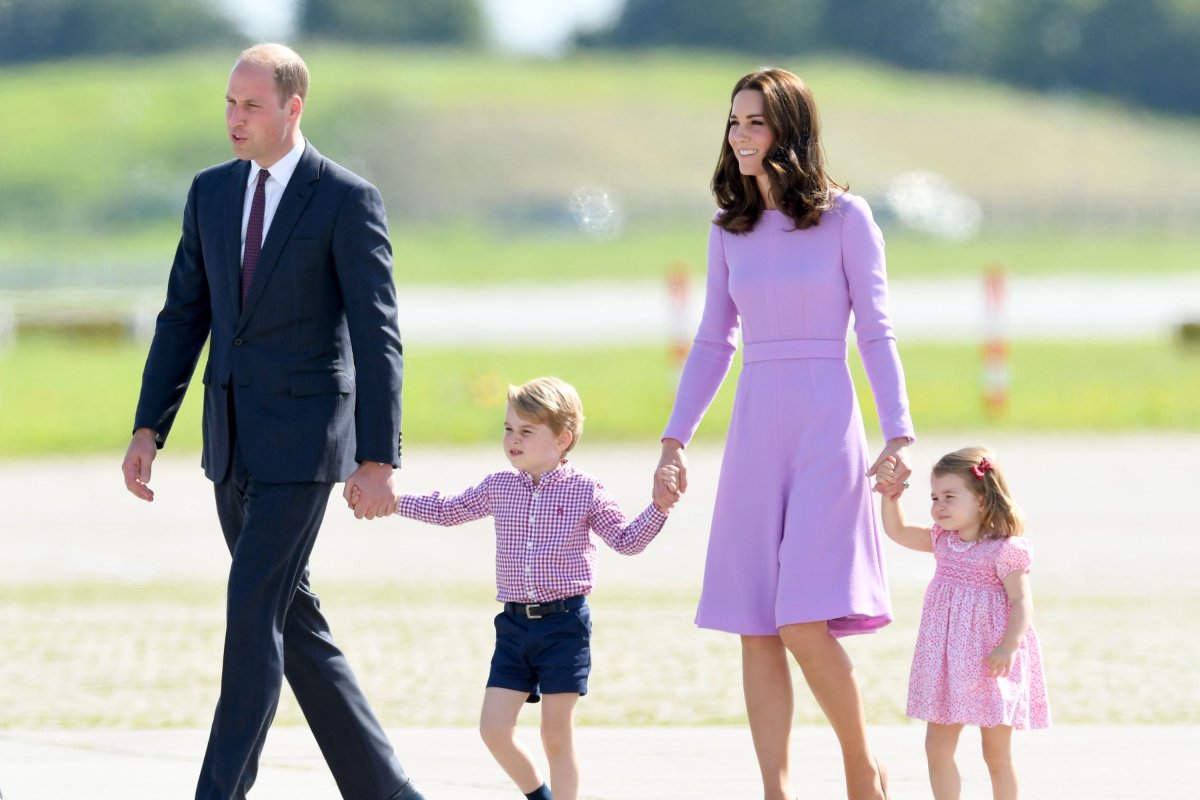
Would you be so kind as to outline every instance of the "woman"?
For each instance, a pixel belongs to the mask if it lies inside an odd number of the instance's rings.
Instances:
[[[809,88],[789,71],[767,69],[744,76],[734,87],[726,138],[711,185],[720,209],[710,230],[706,306],[662,441],[661,466],[677,466],[680,490],[686,490],[685,448],[729,369],[740,328],[745,350],[719,481],[697,625],[741,635],[744,697],[767,800],[791,798],[788,759],[793,700],[787,655],[790,651],[841,743],[849,798],[886,798],[886,774],[868,746],[861,697],[851,662],[836,637],[875,631],[891,621],[878,522],[869,478],[889,455],[897,459],[893,478],[875,490],[894,495],[910,473],[906,447],[914,440],[901,367],[889,318],[882,237],[865,202],[832,182],[825,170],[815,105]],[[870,463],[862,421],[846,361],[846,335],[852,310],[858,345],[874,394],[887,446]],[[656,479],[655,493],[667,493],[671,488]]]

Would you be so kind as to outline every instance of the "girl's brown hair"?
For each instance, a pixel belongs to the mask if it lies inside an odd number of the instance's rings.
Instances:
[[[761,91],[764,97],[764,116],[775,137],[776,148],[762,160],[771,188],[771,193],[778,208],[790,218],[797,229],[806,229],[817,225],[823,212],[832,208],[833,188],[847,189],[832,180],[826,171],[824,154],[820,142],[817,110],[811,89],[797,76],[783,69],[765,68],[744,76],[736,83],[731,94],[731,103],[739,92],[748,89]],[[724,211],[713,222],[733,233],[745,233],[753,229],[764,209],[766,198],[761,197],[756,179],[742,174],[728,136],[731,122],[727,120],[721,151],[711,185],[717,204]]]
[[[981,530],[987,538],[1007,538],[1021,535],[1024,527],[1021,514],[1014,502],[1003,474],[990,451],[981,447],[969,447],[954,451],[942,457],[931,470],[935,476],[954,474],[961,476],[967,487],[983,501],[982,509]]]

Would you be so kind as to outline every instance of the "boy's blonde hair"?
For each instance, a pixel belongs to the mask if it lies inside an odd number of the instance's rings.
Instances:
[[[988,449],[980,447],[970,447],[960,449],[945,455],[933,466],[932,473],[936,476],[955,474],[961,476],[970,491],[983,500],[981,526],[982,533],[989,538],[1007,538],[1021,535],[1023,531],[1023,522],[1021,513],[1013,500],[1005,479],[993,455]]]
[[[564,453],[569,452],[577,443],[582,433],[584,418],[581,399],[572,385],[555,377],[541,377],[519,386],[508,386],[508,402],[520,417],[530,421],[547,425],[556,437],[566,430],[572,434],[571,440]]]

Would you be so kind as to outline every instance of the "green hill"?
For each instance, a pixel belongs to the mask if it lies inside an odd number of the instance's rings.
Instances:
[[[636,276],[676,259],[695,263],[703,254],[703,230],[711,205],[707,189],[733,81],[758,63],[695,53],[580,56],[561,61],[520,60],[460,52],[318,47],[302,47],[314,76],[303,130],[323,152],[371,178],[385,194],[404,281],[447,281],[562,274],[564,263],[578,277]],[[779,63],[809,80],[820,107],[833,174],[870,198],[880,197],[894,176],[917,169],[936,172],[983,205],[985,236],[973,244],[945,246],[889,230],[894,252],[917,274],[941,274],[981,260],[1011,259],[1015,269],[1194,269],[1197,235],[1187,229],[1200,210],[1200,120],[1152,115],[1078,97],[1043,96],[965,79],[909,73],[862,63],[800,59]],[[229,157],[221,113],[231,52],[144,59],[83,60],[0,71],[0,142],[0,289],[61,283],[157,283],[173,249],[186,186],[196,169]],[[604,190],[627,219],[626,234],[608,241],[581,239],[570,214],[570,198],[591,186]]]

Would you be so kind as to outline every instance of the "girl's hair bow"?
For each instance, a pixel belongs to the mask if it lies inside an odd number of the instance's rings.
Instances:
[[[994,467],[987,457],[983,457],[978,465],[974,465],[971,467],[971,471],[977,479],[982,480],[986,472],[992,471]]]

